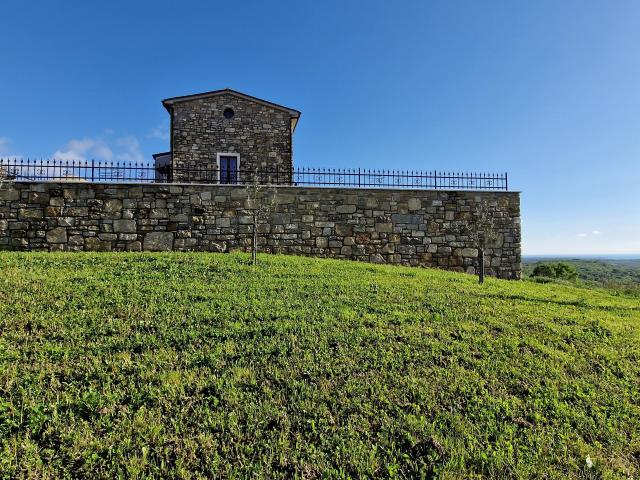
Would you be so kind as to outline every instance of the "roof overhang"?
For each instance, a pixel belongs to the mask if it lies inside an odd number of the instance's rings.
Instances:
[[[227,88],[219,90],[169,98],[163,100],[162,104],[170,113],[174,104],[222,95],[230,95],[267,106],[279,110],[286,112],[290,115],[291,121],[291,130],[294,131],[301,113],[300,111],[258,98]]]

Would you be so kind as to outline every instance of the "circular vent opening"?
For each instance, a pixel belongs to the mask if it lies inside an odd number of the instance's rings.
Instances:
[[[233,109],[231,108],[226,108],[223,113],[224,117],[227,119],[231,119],[233,118],[235,113]]]

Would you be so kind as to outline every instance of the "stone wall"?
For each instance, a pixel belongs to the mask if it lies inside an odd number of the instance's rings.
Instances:
[[[286,111],[230,94],[224,94],[176,103],[172,107],[172,149],[175,181],[211,181],[210,175],[215,172],[218,153],[238,153],[240,157],[240,170],[248,171],[277,169],[285,175],[292,170],[292,146],[291,115]],[[229,107],[233,109],[235,115],[230,119],[223,117],[224,110]]]
[[[293,187],[287,186],[260,194],[266,197],[276,192],[276,205],[267,222],[259,226],[259,251],[349,259],[383,263],[436,267],[475,273],[478,263],[476,247],[466,233],[466,226],[473,222],[478,203],[486,201],[490,206],[499,238],[487,252],[487,273],[504,278],[521,278],[519,192],[424,191]],[[215,185],[46,183],[15,183],[0,193],[0,248],[15,250],[82,250],[101,251],[124,250],[188,250],[221,252],[250,249],[252,234],[252,218],[246,190],[241,187]]]

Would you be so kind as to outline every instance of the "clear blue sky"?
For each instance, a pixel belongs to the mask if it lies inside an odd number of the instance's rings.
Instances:
[[[163,98],[229,87],[303,111],[294,139],[295,163],[304,166],[509,171],[512,188],[522,191],[523,241],[525,254],[590,253],[640,253],[640,1],[508,1],[325,2],[313,1],[284,2],[50,1],[6,2],[0,8],[0,156],[49,157],[53,155],[139,160],[168,149],[168,116],[160,102]]]

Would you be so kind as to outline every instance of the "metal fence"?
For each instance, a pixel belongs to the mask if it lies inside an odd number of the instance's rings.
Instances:
[[[256,177],[259,182],[281,185],[365,188],[408,189],[452,189],[475,190],[508,190],[508,173],[481,173],[361,169],[311,168],[304,167],[291,169],[279,168],[253,170],[239,170],[230,174],[210,167],[194,168],[159,167],[147,163],[56,160],[0,159],[0,173],[13,181],[88,182],[127,183],[172,183],[245,184],[252,183]]]

